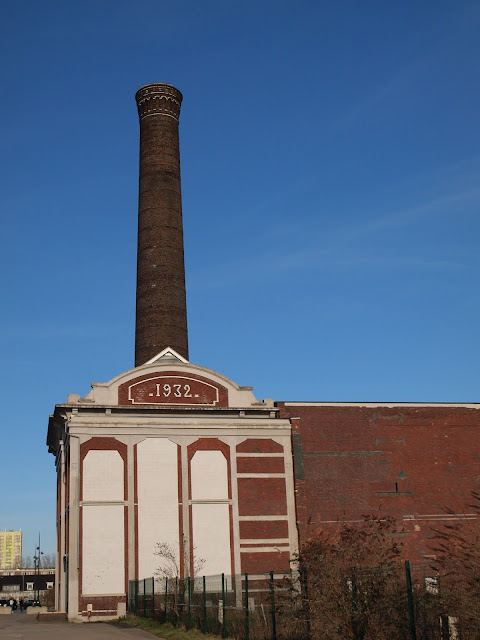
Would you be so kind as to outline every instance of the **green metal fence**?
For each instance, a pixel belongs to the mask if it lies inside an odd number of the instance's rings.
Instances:
[[[146,616],[178,626],[193,628],[225,638],[234,638],[238,640],[346,640],[460,640],[480,637],[460,634],[458,621],[445,611],[437,578],[427,564],[406,564],[393,569],[353,569],[335,584],[326,576],[310,576],[305,569],[287,575],[271,572],[267,574],[232,576],[224,574],[191,578],[151,578],[129,581],[128,611],[139,616]]]
[[[199,629],[204,633],[215,634],[223,638],[244,638],[251,640],[257,638],[277,638],[276,629],[277,608],[275,602],[275,598],[286,576],[272,572],[268,574],[251,576],[247,574],[235,577],[225,574],[192,578],[168,578],[152,577],[141,580],[133,580],[129,582],[128,612],[136,615],[153,617],[163,622]]]

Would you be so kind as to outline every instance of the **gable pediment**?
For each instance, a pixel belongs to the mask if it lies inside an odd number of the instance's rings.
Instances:
[[[227,407],[236,408],[263,407],[267,404],[256,399],[252,392],[252,387],[240,386],[219,373],[189,362],[170,348],[166,348],[148,363],[122,373],[106,383],[92,383],[92,391],[77,402],[101,405],[140,406],[187,407],[212,408]],[[270,407],[273,401],[268,401]]]
[[[186,359],[173,349],[171,347],[167,347],[158,354],[144,364],[148,365],[156,363],[175,362],[188,363],[188,360]]]

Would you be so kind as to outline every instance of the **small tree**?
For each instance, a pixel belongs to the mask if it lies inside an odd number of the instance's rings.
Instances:
[[[170,606],[177,618],[180,618],[186,600],[185,596],[187,591],[187,581],[182,577],[181,566],[180,550],[176,545],[166,542],[160,542],[155,545],[154,554],[159,557],[160,563],[154,574],[158,579],[163,579],[167,592],[174,596],[170,600]],[[190,547],[184,535],[182,541],[182,548],[184,573],[190,573],[193,565],[193,577],[199,574],[205,564],[205,560],[195,556],[195,547],[193,547],[194,554],[192,559],[190,552]],[[173,589],[169,586],[173,584]]]
[[[160,564],[153,574],[163,578],[172,578],[180,576],[180,559],[178,549],[173,544],[165,542],[160,542],[155,544],[155,549],[154,554],[160,558]]]
[[[155,576],[166,578],[176,578],[181,577],[181,560],[179,550],[174,544],[166,542],[160,542],[155,545],[154,555],[160,557],[160,564],[154,573]],[[184,573],[190,574],[192,566],[191,560],[193,560],[193,577],[199,575],[206,561],[202,558],[198,558],[195,553],[197,547],[193,547],[193,558],[191,558],[190,547],[184,535],[182,541],[183,561]]]
[[[399,601],[405,600],[405,592],[398,577],[401,566],[399,562],[400,547],[394,534],[396,529],[394,520],[390,517],[368,516],[361,523],[353,525],[348,523],[341,524],[335,533],[323,532],[308,541],[299,554],[298,561],[304,589],[308,591],[308,600],[304,599],[304,607],[296,614],[308,619],[311,636],[325,640],[335,640],[342,638],[381,640],[394,638],[399,625],[403,625],[403,616],[397,614]]]

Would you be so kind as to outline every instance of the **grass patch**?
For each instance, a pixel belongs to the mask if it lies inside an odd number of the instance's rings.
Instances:
[[[195,629],[187,630],[183,627],[175,627],[169,624],[163,624],[151,618],[145,618],[132,615],[121,619],[121,622],[140,628],[153,634],[158,637],[168,640],[218,640],[219,636],[208,634],[204,634],[200,631]]]

